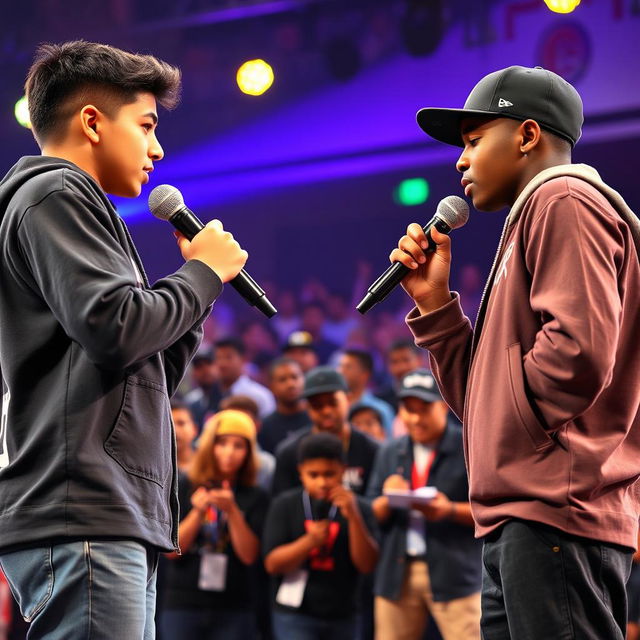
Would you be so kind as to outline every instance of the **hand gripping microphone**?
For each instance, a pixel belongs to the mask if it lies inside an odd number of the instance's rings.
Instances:
[[[428,240],[429,246],[423,252],[428,253],[435,251],[436,245],[430,235],[430,230],[434,227],[440,232],[447,235],[454,229],[461,227],[468,221],[469,213],[469,207],[465,200],[457,196],[448,196],[439,202],[436,213],[433,217],[423,228]],[[399,284],[410,269],[399,262],[395,262],[370,286],[365,296],[356,308],[363,315],[376,304],[384,300],[395,287]]]
[[[150,210],[155,217],[169,222],[188,239],[192,240],[195,235],[205,227],[199,219],[185,204],[182,194],[177,188],[166,184],[155,187],[150,193],[148,202]],[[238,275],[229,282],[249,304],[259,309],[263,314],[269,318],[275,315],[277,311],[266,295],[264,291],[243,268]]]

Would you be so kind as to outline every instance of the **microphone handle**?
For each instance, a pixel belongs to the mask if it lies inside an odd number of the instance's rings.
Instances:
[[[266,296],[265,292],[243,268],[238,275],[232,279],[229,283],[250,305],[254,306],[262,312],[266,317],[271,318],[277,313],[276,309]],[[182,233],[190,242],[196,234],[204,228],[204,224],[199,219],[192,211],[185,206],[171,216],[170,221],[176,229]]]
[[[363,315],[368,311],[376,304],[383,301],[408,273],[410,269],[400,262],[395,262],[388,267],[385,271],[369,288],[365,296],[356,308]],[[427,238],[428,246],[424,251],[425,254],[431,253],[435,251],[437,246],[433,240],[430,233],[431,228],[435,227],[439,232],[448,235],[452,229],[442,220],[435,215],[428,223],[423,226],[423,230]]]

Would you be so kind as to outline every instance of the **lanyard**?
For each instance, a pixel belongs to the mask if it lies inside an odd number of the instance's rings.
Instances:
[[[305,520],[313,520],[313,517],[310,500],[308,493],[305,491],[303,491],[303,505],[305,516]],[[334,503],[329,510],[328,519],[332,521],[335,517],[337,512],[337,507]]]
[[[413,462],[411,476],[411,488],[414,489],[421,487],[427,486],[427,483],[432,465],[436,455],[436,450],[434,449],[429,455],[423,470],[422,472],[419,471],[415,462]]]
[[[227,532],[227,519],[225,513],[209,505],[207,510],[206,519],[202,526],[204,532],[206,543],[209,547],[213,546],[216,551],[222,551],[225,547],[228,539]]]

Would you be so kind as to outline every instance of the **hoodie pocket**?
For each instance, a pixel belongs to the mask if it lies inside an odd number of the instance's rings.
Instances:
[[[165,388],[160,384],[138,376],[129,376],[126,381],[122,405],[114,427],[104,444],[105,451],[128,473],[153,482],[164,488],[171,471],[171,427],[169,403]]]
[[[525,390],[522,356],[522,352],[520,343],[514,343],[507,348],[510,390],[511,396],[521,422],[525,428],[537,451],[545,450],[553,445],[554,441],[541,424],[532,409]]]

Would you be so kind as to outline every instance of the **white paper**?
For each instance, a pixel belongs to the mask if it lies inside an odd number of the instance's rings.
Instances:
[[[276,596],[276,602],[284,606],[288,606],[294,608],[299,608],[302,603],[308,579],[308,570],[300,569],[284,575]]]
[[[412,490],[386,490],[383,494],[389,498],[389,506],[393,508],[410,508],[412,504],[426,504],[436,497],[438,491],[436,487],[432,486],[427,486]]]

